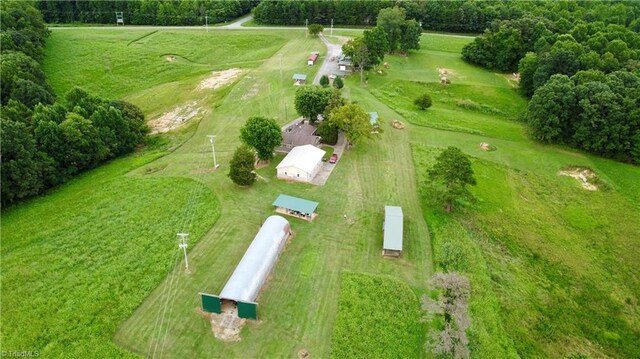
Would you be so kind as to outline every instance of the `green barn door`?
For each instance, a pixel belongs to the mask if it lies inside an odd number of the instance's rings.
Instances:
[[[221,313],[221,302],[219,297],[214,295],[204,293],[200,293],[201,295],[202,307],[203,311],[211,313]]]
[[[239,317],[249,319],[257,320],[257,303],[247,302],[237,302],[238,314]]]

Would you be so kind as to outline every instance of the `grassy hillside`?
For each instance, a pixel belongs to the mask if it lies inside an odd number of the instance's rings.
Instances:
[[[526,104],[508,75],[492,73],[462,62],[458,51],[470,39],[423,34],[422,50],[405,57],[391,56],[385,76],[372,73],[363,87],[356,75],[348,79],[344,94],[380,116],[384,130],[379,139],[351,149],[343,155],[327,184],[321,187],[278,181],[274,169],[282,155],[257,172],[265,178],[250,188],[237,188],[226,175],[233,150],[239,145],[239,127],[252,115],[272,116],[281,124],[294,120],[292,74],[298,72],[313,76],[318,68],[305,66],[309,51],[327,51],[321,43],[299,31],[161,31],[101,29],[59,30],[53,32],[47,51],[46,70],[58,94],[76,84],[110,98],[123,97],[139,105],[151,117],[192,101],[203,109],[187,129],[160,137],[159,142],[170,142],[173,152],[161,157],[151,152],[115,162],[88,174],[49,195],[3,213],[2,292],[25,291],[14,297],[2,296],[2,346],[35,347],[52,356],[67,345],[75,355],[104,356],[125,355],[125,351],[161,357],[292,357],[304,348],[314,357],[330,357],[337,318],[342,272],[375,273],[395,279],[418,296],[427,292],[427,281],[434,269],[460,270],[469,276],[472,285],[470,343],[474,357],[562,357],[580,352],[595,357],[636,357],[640,325],[637,235],[640,231],[640,169],[554,146],[542,145],[527,139],[525,126],[515,120]],[[222,343],[213,337],[209,323],[198,314],[198,292],[219,292],[266,217],[273,213],[272,202],[280,192],[321,202],[314,223],[290,219],[294,234],[258,300],[261,321],[246,324],[237,343]],[[445,215],[420,190],[427,169],[440,148],[455,144],[472,157],[479,184],[472,190],[479,201],[459,214]],[[381,258],[383,205],[402,205],[405,216],[404,256],[397,260]],[[189,262],[193,273],[183,275],[175,247],[175,233],[183,228],[186,207],[194,209]],[[594,170],[602,181],[602,190],[588,193],[573,179],[556,175],[564,166],[587,166]],[[243,74],[226,87],[212,92],[193,90],[213,70],[242,67]],[[434,107],[424,112],[412,107],[413,98],[425,91],[433,95]],[[216,152],[221,168],[213,172],[208,134],[216,134]],[[452,84],[443,88],[439,83],[439,69],[447,69]],[[28,298],[34,298],[43,306],[32,321]],[[401,131],[389,126],[393,118],[408,125]],[[49,304],[61,309],[56,315],[42,314]],[[497,151],[481,151],[479,142],[490,142]],[[30,320],[21,330],[6,324]],[[420,348],[412,348],[412,355],[430,357]],[[417,324],[409,316],[402,325]],[[43,294],[30,287],[37,282]],[[109,255],[94,256],[95,249]]]
[[[64,94],[71,88],[79,85],[87,90],[103,97],[118,98],[158,85],[169,83],[204,74],[217,70],[235,67],[252,68],[269,58],[290,39],[290,34],[283,32],[265,34],[255,33],[246,37],[246,31],[215,31],[128,29],[124,31],[112,28],[94,29],[75,28],[71,29],[54,29],[47,41],[47,54],[44,64],[44,69],[52,86],[57,94]],[[175,56],[170,62],[167,56]]]
[[[424,38],[421,55],[387,59],[391,65],[387,76],[370,75],[368,89],[361,92],[365,96],[372,96],[394,110],[396,118],[409,122],[414,160],[419,182],[426,180],[426,173],[439,149],[454,144],[472,156],[478,185],[472,190],[478,200],[476,204],[456,215],[446,215],[423,194],[424,213],[431,227],[435,260],[439,268],[464,272],[472,279],[471,307],[473,322],[470,335],[475,354],[479,357],[533,356],[560,357],[581,353],[592,356],[634,357],[640,355],[635,344],[640,338],[640,316],[638,312],[640,253],[637,248],[640,219],[637,185],[640,174],[639,168],[552,146],[542,145],[527,139],[524,126],[513,120],[526,104],[515,91],[507,76],[492,74],[465,64],[454,56],[445,54],[447,45]],[[601,179],[601,190],[594,192],[585,191],[574,179],[556,175],[561,168],[580,165],[593,169]],[[421,112],[411,104],[414,97],[423,92],[430,93],[434,100],[433,108]],[[448,68],[452,85],[442,86],[437,82],[438,68]],[[497,147],[497,151],[485,152],[478,147],[481,142],[488,142]]]
[[[120,322],[129,316],[148,294],[175,266],[181,255],[176,246],[176,233],[180,231],[190,232],[193,244],[206,232],[219,216],[219,205],[210,191],[196,182],[185,178],[127,177],[127,172],[155,159],[158,155],[151,152],[142,156],[133,156],[113,162],[86,174],[45,196],[4,212],[2,216],[2,342],[3,350],[32,350],[46,357],[110,357],[128,355],[110,340]]]

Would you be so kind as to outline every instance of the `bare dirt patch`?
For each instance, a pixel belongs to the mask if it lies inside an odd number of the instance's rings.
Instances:
[[[396,129],[404,129],[405,127],[405,126],[402,122],[397,120],[393,120],[392,123],[392,127]]]
[[[231,82],[241,74],[243,70],[236,68],[226,70],[222,71],[213,71],[211,76],[200,82],[201,83],[197,86],[197,90],[213,89],[217,89]]]
[[[210,315],[210,319],[212,327],[212,331],[215,337],[223,341],[232,342],[241,341],[240,332],[246,321],[246,320],[237,316],[237,309],[235,305],[230,304],[226,305],[223,303],[220,314],[212,313]]]
[[[165,58],[167,61],[172,62],[176,60],[176,57],[173,55],[167,55]]]
[[[151,134],[164,133],[176,129],[202,112],[202,108],[198,106],[198,102],[194,101],[177,107],[170,111],[163,114],[159,117],[149,121],[148,124],[151,129]]]
[[[590,169],[586,167],[568,167],[559,171],[558,175],[564,176],[568,176],[576,179],[581,183],[583,188],[590,191],[595,191],[599,189],[593,182],[597,177],[595,173]]]
[[[310,358],[311,355],[309,351],[305,349],[300,349],[297,354],[299,359],[306,359]]]
[[[484,151],[495,151],[496,149],[496,147],[488,143],[484,142],[483,142],[481,143],[480,144],[480,149]]]

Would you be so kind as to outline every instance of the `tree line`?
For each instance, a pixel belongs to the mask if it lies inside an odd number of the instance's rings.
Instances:
[[[109,101],[93,96],[78,88],[69,91],[64,98],[57,100],[39,63],[45,55],[43,49],[48,31],[44,24],[42,15],[27,2],[2,2],[0,36],[3,46],[0,54],[1,74],[0,135],[1,141],[1,203],[5,205],[41,193],[47,189],[67,181],[79,172],[96,166],[104,161],[132,151],[143,142],[148,131],[142,111],[135,106],[123,101]]]
[[[533,97],[523,117],[530,126],[530,132],[534,138],[546,142],[567,144],[603,156],[627,162],[640,163],[640,124],[637,110],[640,106],[640,95],[637,84],[640,70],[640,3],[626,2],[543,2],[531,8],[518,19],[494,21],[486,31],[462,49],[463,60],[494,70],[519,73],[519,84],[522,94]]]
[[[41,0],[37,2],[37,6],[42,12],[47,23],[84,23],[113,24],[117,21],[115,12],[122,12],[124,23],[134,25],[205,25],[205,15],[209,23],[218,23],[231,20],[248,13],[257,4],[257,0],[223,0],[219,1],[189,0],[160,1],[154,0],[118,1],[51,1]]]

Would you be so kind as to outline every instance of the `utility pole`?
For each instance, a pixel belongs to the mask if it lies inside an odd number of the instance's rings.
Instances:
[[[331,22],[331,31],[330,33],[332,37],[333,34],[333,23],[334,21],[332,17]]]
[[[216,135],[208,135],[207,137],[209,138],[212,148],[213,157],[214,161],[214,170],[218,168],[219,166],[219,165],[216,160],[215,149],[214,144]]]
[[[188,265],[188,260],[186,248],[187,248],[187,242],[189,234],[187,233],[177,233],[179,244],[179,248],[183,249],[185,260],[185,268],[187,273],[191,273],[190,272]]]
[[[209,32],[208,25],[208,17],[209,16],[205,15],[205,21],[206,27],[206,31]]]

